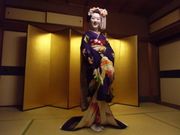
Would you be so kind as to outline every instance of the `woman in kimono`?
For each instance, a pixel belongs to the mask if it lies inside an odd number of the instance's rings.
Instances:
[[[87,83],[87,87],[83,87],[82,92],[85,97],[84,104],[82,104],[82,109],[86,111],[84,116],[73,117],[64,124],[61,129],[63,130],[72,131],[86,127],[90,127],[93,130],[98,132],[103,130],[105,126],[110,126],[116,128],[123,129],[127,127],[126,125],[119,121],[115,119],[112,113],[108,104],[113,98],[111,85],[113,81],[114,75],[114,53],[104,34],[100,33],[100,29],[102,30],[106,28],[106,19],[107,11],[98,7],[94,7],[89,10],[88,15],[88,20],[90,23],[90,30],[85,33],[82,38],[81,49],[81,65],[82,63],[81,69],[85,75],[86,79],[82,79],[81,83],[84,82],[83,85]]]

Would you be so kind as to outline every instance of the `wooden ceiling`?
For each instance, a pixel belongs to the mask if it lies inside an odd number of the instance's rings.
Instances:
[[[94,6],[98,7],[97,6],[104,8],[111,11],[111,12],[122,13],[127,13],[134,14],[147,17],[151,16],[154,13],[159,9],[173,1],[174,0],[45,0],[43,1],[59,4],[75,5],[79,6],[83,8],[89,8]]]

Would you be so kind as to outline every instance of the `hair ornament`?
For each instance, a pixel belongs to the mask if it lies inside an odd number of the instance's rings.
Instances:
[[[97,7],[93,7],[92,9],[91,7],[88,13],[89,17],[90,16],[96,11],[100,11],[99,12],[102,17],[106,17],[104,16],[108,15],[108,13],[106,9],[104,9]]]

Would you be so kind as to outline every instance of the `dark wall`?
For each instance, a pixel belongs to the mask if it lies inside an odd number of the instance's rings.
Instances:
[[[2,32],[3,25],[2,23],[4,12],[4,1],[0,1],[0,66],[1,64],[2,49],[2,34],[3,30]]]
[[[144,17],[137,16],[129,14],[117,13],[109,13],[109,15],[107,17],[107,30],[110,34],[111,33],[124,36],[133,35],[138,35],[138,37],[143,38],[143,37],[147,37],[148,33],[148,28],[147,19]]]

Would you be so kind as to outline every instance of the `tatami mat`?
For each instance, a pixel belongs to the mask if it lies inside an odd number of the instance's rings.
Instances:
[[[152,118],[144,114],[137,114],[135,115],[125,115],[117,117],[120,120],[128,124],[128,126],[127,130],[123,130],[121,135],[180,135],[180,129],[176,128],[158,120]]]
[[[175,109],[164,106],[158,104],[150,103],[144,103],[139,106],[141,107],[136,107],[124,105],[115,104],[110,107],[115,117],[119,120],[127,124],[128,124],[128,128],[123,130],[116,129],[110,128],[105,128],[104,132],[97,133],[93,131],[89,128],[85,128],[74,132],[63,131],[59,129],[65,121],[69,119],[70,117],[74,116],[83,115],[79,107],[67,110],[68,109],[63,109],[52,107],[47,107],[39,108],[32,110],[22,112],[15,108],[10,108],[0,107],[0,135],[59,135],[97,135],[95,134],[102,135],[115,135],[113,134],[122,135],[180,135],[180,111]]]
[[[148,103],[142,103],[144,104],[140,104],[140,107],[136,107],[132,106],[124,105],[115,104],[111,106],[111,109],[115,115],[118,114],[123,114],[121,115],[126,114],[124,115],[131,114],[147,113],[160,112],[166,112],[173,111],[177,111],[176,109],[165,106],[159,105],[160,104]]]
[[[63,109],[52,107],[41,107],[43,108],[32,109],[34,110],[24,111],[25,112],[20,111],[15,108],[14,107],[14,111],[12,108],[8,110],[8,109],[3,110],[2,108],[0,111],[0,120],[11,120],[28,119],[45,119],[56,118],[54,117],[59,118],[70,117],[76,115],[82,115],[82,111],[81,113],[80,109],[70,109],[72,110]]]
[[[123,130],[118,129],[106,128],[105,129],[103,132],[97,134],[110,135],[115,135],[113,134],[119,135],[117,134],[124,135],[179,135],[180,131],[179,129],[162,122],[147,116],[143,114],[138,114],[140,115],[124,115],[116,118],[126,123],[128,123],[128,128]],[[26,135],[50,135],[50,133],[53,135],[72,135],[70,134],[79,135],[92,135],[96,133],[96,132],[93,131],[87,128],[86,128],[82,130],[70,132],[66,131],[59,130],[59,126],[66,120],[64,119],[47,119],[45,120],[34,120],[32,124],[26,133],[28,134]]]
[[[163,112],[153,113],[149,113],[146,115],[150,116],[155,119],[159,120],[168,124],[172,126],[176,127],[180,129],[180,111],[175,111],[177,112]]]
[[[0,135],[22,135],[27,127],[28,127],[28,124],[32,121],[30,120],[15,120],[17,121],[11,120],[7,120],[3,121],[0,121]]]

